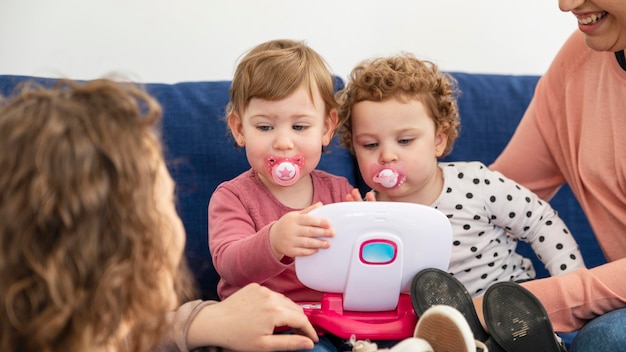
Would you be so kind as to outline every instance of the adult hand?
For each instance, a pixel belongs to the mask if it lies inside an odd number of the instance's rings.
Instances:
[[[315,330],[308,320],[301,307],[285,296],[253,282],[246,286],[224,300],[215,304],[204,307],[195,318],[189,329],[187,340],[190,349],[202,346],[215,346],[244,351],[307,350],[313,348],[313,344],[319,340]],[[274,334],[274,328],[287,326],[293,329],[297,334]]]

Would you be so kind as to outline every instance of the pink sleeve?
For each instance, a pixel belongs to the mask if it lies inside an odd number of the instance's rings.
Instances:
[[[208,214],[209,220],[209,246],[214,265],[221,278],[232,285],[242,287],[253,282],[262,283],[285,270],[285,265],[276,259],[272,254],[269,241],[269,230],[275,221],[273,221],[257,230],[256,225],[247,209],[238,196],[225,187],[218,187],[213,194],[209,206]]]
[[[559,332],[570,332],[579,329],[587,322],[603,314],[626,306],[626,259],[622,259],[590,269],[580,269],[570,273],[526,282],[521,284],[531,291],[543,304],[549,315],[555,330]]]

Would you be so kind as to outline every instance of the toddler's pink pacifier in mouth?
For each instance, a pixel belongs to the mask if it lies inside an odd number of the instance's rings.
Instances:
[[[386,166],[382,166],[374,165],[371,169],[372,181],[381,185],[386,188],[393,188],[401,186],[404,182],[406,178],[402,165],[396,165],[396,167]]]
[[[292,157],[284,157],[268,156],[266,159],[267,168],[271,175],[275,183],[281,186],[289,186],[295,184],[299,179],[301,174],[301,170],[304,166],[304,156],[300,155],[296,155]]]

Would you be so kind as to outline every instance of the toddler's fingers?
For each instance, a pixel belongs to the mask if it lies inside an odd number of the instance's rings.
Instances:
[[[347,195],[346,196],[346,201],[363,201],[360,192],[357,188],[355,188]]]
[[[314,209],[321,207],[323,205],[321,202],[317,202],[305,208],[300,211],[301,214],[307,214]]]

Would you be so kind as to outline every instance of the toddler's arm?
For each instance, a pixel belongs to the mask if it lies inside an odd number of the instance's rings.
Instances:
[[[506,178],[500,174],[497,199],[506,201],[494,203],[490,209],[497,214],[494,223],[507,229],[510,235],[530,244],[537,256],[544,264],[551,275],[558,275],[573,271],[579,268],[585,267],[582,255],[576,241],[565,224],[548,202],[541,199],[534,193],[510,179]]]

